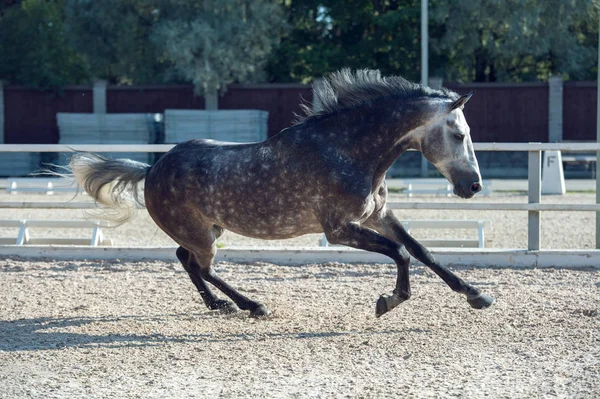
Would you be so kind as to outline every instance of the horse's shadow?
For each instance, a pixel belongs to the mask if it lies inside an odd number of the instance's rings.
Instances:
[[[21,351],[53,350],[65,348],[113,348],[159,346],[167,342],[192,343],[256,341],[288,339],[313,339],[353,335],[357,336],[366,335],[417,333],[427,333],[431,331],[424,329],[408,329],[374,331],[370,330],[350,330],[310,332],[289,332],[222,334],[221,333],[165,335],[157,332],[143,335],[122,333],[91,334],[85,333],[52,331],[58,329],[85,327],[85,325],[103,323],[111,324],[128,319],[151,322],[164,321],[174,318],[190,317],[190,314],[166,314],[151,316],[136,316],[66,317],[58,318],[48,317],[14,320],[0,320],[0,351],[12,352]],[[199,319],[221,317],[217,313],[191,315]]]

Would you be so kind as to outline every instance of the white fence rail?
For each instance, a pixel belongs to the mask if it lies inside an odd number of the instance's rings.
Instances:
[[[523,211],[528,211],[528,250],[539,250],[541,246],[540,227],[540,211],[596,211],[596,220],[600,219],[600,192],[596,191],[596,204],[541,204],[541,152],[551,150],[578,152],[600,152],[600,143],[474,143],[475,151],[511,151],[528,152],[528,204],[478,203],[474,202],[452,203],[391,203],[390,207],[396,209],[441,209]],[[48,144],[0,144],[0,153],[5,152],[72,152],[76,151],[91,152],[152,152],[157,153],[170,151],[174,144],[143,144],[139,145],[119,144],[77,144],[72,145]],[[88,203],[72,203],[65,204],[46,202],[0,202],[0,208],[77,208],[84,209],[95,205]],[[600,240],[599,224],[597,223],[596,236],[597,248]]]
[[[71,245],[112,246],[113,242],[109,239],[104,239],[100,224],[91,222],[84,220],[34,220],[25,219],[21,220],[0,220],[0,227],[15,227],[19,229],[16,238],[0,237],[0,244],[7,245],[13,244],[18,246],[27,245]],[[90,238],[41,237],[32,237],[30,233],[30,228],[92,229],[92,233]]]

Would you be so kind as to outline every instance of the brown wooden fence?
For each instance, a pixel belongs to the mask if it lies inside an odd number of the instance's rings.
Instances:
[[[596,141],[597,88],[596,82],[565,82],[563,88],[563,140],[576,141]]]
[[[22,87],[4,86],[4,133],[5,143],[29,143],[33,144],[44,143],[58,143],[59,134],[56,119],[56,112],[72,112],[77,113],[92,112],[93,106],[92,88],[83,86],[69,87],[61,93],[45,93]]]
[[[464,111],[471,130],[471,134],[473,142],[548,142],[548,137],[549,93],[548,84],[544,83],[524,84],[491,84],[481,83],[460,85],[456,84],[448,84],[447,87],[461,94],[475,90],[475,94],[466,106]]]
[[[510,84],[455,84],[447,83],[447,87],[460,93],[477,92],[464,110],[475,142],[548,142],[548,83]],[[4,86],[4,135],[6,143],[58,143],[58,133],[56,122],[56,112],[93,112],[92,86],[74,86],[65,88],[60,94],[38,92],[24,87]],[[219,107],[223,109],[261,109],[269,112],[269,136],[292,124],[294,113],[299,113],[301,100],[312,101],[311,86],[294,84],[274,84],[270,85],[233,85],[219,100]],[[204,109],[204,98],[194,96],[192,87],[188,85],[174,86],[109,86],[107,90],[107,113],[162,113],[166,109]],[[565,82],[563,89],[563,140],[596,140],[596,82]]]

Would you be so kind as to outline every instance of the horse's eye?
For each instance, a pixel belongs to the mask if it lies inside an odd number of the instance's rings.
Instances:
[[[456,133],[456,134],[453,135],[455,139],[459,141],[463,141],[465,136],[461,134]]]

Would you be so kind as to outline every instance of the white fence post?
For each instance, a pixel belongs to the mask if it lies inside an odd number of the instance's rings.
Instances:
[[[563,138],[563,79],[559,76],[553,76],[548,79],[549,89],[549,119],[548,121],[549,125],[548,138],[549,142],[562,142]]]
[[[541,151],[528,151],[528,204],[539,204],[541,197]],[[539,250],[541,238],[540,235],[540,211],[535,210],[531,211],[528,211],[528,250]]]
[[[95,80],[93,87],[93,113],[98,114],[107,114],[107,81],[103,80]]]
[[[204,96],[205,104],[205,110],[210,111],[215,111],[219,109],[219,95],[218,91],[214,90],[215,91],[209,91],[205,92]]]

